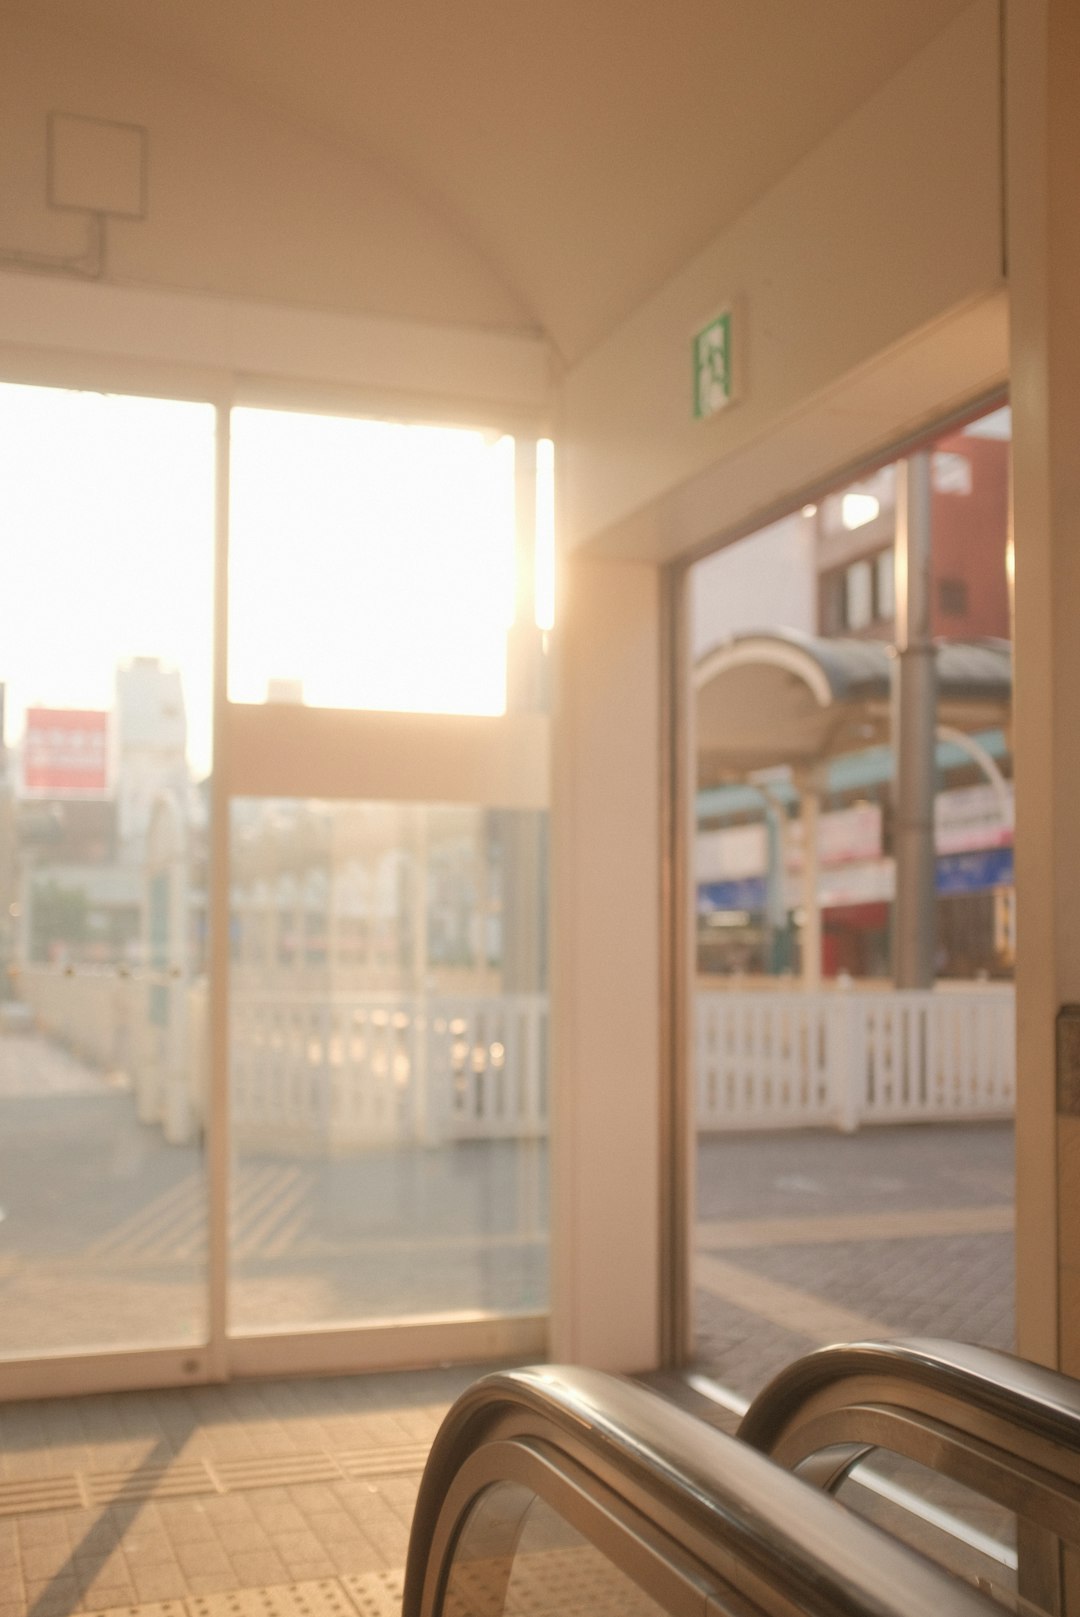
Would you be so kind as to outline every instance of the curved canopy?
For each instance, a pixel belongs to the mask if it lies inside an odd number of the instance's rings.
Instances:
[[[890,700],[895,655],[892,647],[877,641],[824,639],[789,631],[740,634],[703,656],[694,669],[697,742],[701,783],[707,785],[780,765],[806,770],[838,755],[889,740]],[[1011,698],[1011,656],[1006,641],[941,642],[937,647],[938,722],[967,732],[1006,722]]]
[[[509,4],[506,0],[411,0],[407,5],[338,0],[6,0],[0,15],[110,45],[118,72],[135,81],[132,108],[144,105],[159,67],[230,90],[240,108],[249,101],[327,139],[327,168],[351,157],[364,163],[369,188],[413,199],[479,254],[505,289],[491,305],[492,324],[543,329],[568,364],[584,355],[906,65],[963,11],[969,0],[814,0],[814,4],[753,5],[744,0],[589,0],[550,0],[544,5]],[[410,283],[444,276],[441,261],[403,276],[390,313],[411,314]]]

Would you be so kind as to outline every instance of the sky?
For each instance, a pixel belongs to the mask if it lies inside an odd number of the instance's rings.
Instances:
[[[513,441],[477,432],[237,408],[232,413],[230,521],[230,698],[262,702],[270,679],[300,680],[308,703],[497,714],[505,705],[505,634],[513,612]],[[6,742],[18,744],[26,706],[109,708],[118,661],[153,655],[182,673],[193,772],[205,775],[211,756],[214,410],[205,404],[0,384],[0,680],[7,683]],[[537,618],[551,615],[551,457],[542,457],[541,571]]]

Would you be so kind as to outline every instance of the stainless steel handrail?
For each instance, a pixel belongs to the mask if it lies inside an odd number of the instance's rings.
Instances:
[[[1046,1610],[1061,1610],[1064,1598],[1060,1544],[1080,1545],[1080,1382],[992,1349],[941,1341],[912,1339],[888,1343],[864,1342],[823,1348],[788,1366],[756,1397],[738,1427],[739,1438],[826,1491],[835,1491],[872,1450],[884,1449],[935,1470],[1014,1513],[1020,1526],[1020,1592]]]
[[[595,1372],[547,1366],[485,1377],[459,1398],[438,1431],[421,1483],[408,1550],[403,1617],[441,1617],[457,1550],[481,1500],[500,1483],[517,1484],[518,1499],[542,1498],[675,1617],[727,1613],[803,1613],[813,1617],[982,1617],[997,1608],[977,1593],[770,1464],[762,1456],[641,1388]],[[500,1611],[525,1513],[525,1506],[493,1513],[484,1541],[485,1565],[502,1566],[484,1612]]]
[[[858,1459],[874,1448],[884,1448],[937,1470],[1068,1539],[1080,1544],[1080,1382],[995,1350],[942,1341],[913,1339],[889,1343],[864,1342],[823,1348],[786,1367],[753,1401],[738,1427],[738,1438],[827,1489],[836,1488]]]

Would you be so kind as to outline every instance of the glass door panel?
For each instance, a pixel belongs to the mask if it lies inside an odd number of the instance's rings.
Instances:
[[[522,734],[530,762],[546,750],[538,581],[546,577],[550,460],[500,434],[238,407],[231,414],[229,585],[230,860],[229,1107],[232,1162],[227,1328],[235,1339],[440,1321],[531,1320],[547,1309],[547,1137],[546,824],[544,784],[522,788]],[[356,724],[332,708],[427,716],[424,722]],[[462,768],[463,746],[487,762]]]
[[[237,407],[231,414],[230,630],[229,697],[235,702],[305,702],[314,706],[499,715],[506,707],[507,632],[514,613],[514,441],[475,431]]]
[[[0,384],[0,547],[5,558],[0,624],[0,1361],[106,1349],[182,1346],[206,1341],[206,1186],[201,1138],[206,1089],[206,851],[210,755],[215,416],[210,405]]]
[[[545,965],[546,815],[469,806],[238,799],[231,813],[231,1126],[235,1163],[232,1194],[230,1328],[241,1334],[446,1317],[536,1314],[547,1308],[547,1006]]]

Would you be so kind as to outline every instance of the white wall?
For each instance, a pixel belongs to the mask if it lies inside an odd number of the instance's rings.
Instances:
[[[188,289],[344,312],[383,313],[438,321],[521,329],[531,325],[529,315],[475,248],[373,159],[365,161],[268,107],[156,57],[10,18],[0,25],[0,248],[63,254],[81,250],[86,232],[82,217],[46,209],[46,114],[53,110],[143,125],[149,132],[149,211],[145,221],[112,220],[109,227],[108,277],[117,283]]]
[[[815,530],[813,520],[796,513],[702,560],[692,569],[690,598],[692,655],[695,660],[733,635],[743,631],[779,628],[813,634],[816,630],[816,577]]]
[[[566,376],[562,401],[568,542],[606,554],[666,559],[711,537],[1006,375],[1006,335],[1002,301],[998,8],[994,0],[976,0],[950,27]],[[691,336],[728,303],[735,304],[735,340],[743,346],[744,393],[740,402],[704,422],[692,418]]]

